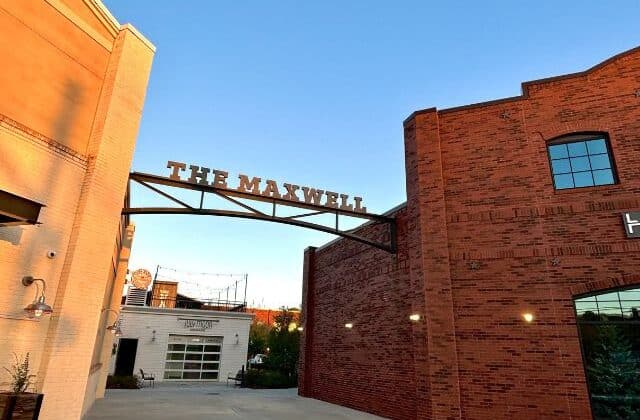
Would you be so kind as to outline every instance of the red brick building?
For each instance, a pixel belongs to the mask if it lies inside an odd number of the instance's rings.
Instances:
[[[415,112],[404,122],[407,204],[388,212],[398,219],[398,253],[390,254],[344,239],[305,252],[300,394],[393,418],[412,419],[493,419],[592,418],[591,401],[603,401],[596,383],[587,381],[585,366],[593,349],[580,341],[601,333],[594,321],[617,323],[636,332],[640,299],[640,241],[627,236],[622,213],[640,210],[640,48],[632,49],[581,73],[523,83],[521,96],[444,110],[433,108]],[[615,295],[620,305],[606,314],[602,297]],[[640,342],[631,340],[631,356],[640,355]],[[375,226],[365,227],[373,235],[385,234]],[[624,303],[635,295],[638,302]]]

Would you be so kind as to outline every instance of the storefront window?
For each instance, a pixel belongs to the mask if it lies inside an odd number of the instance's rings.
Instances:
[[[640,288],[605,292],[592,296],[581,298],[574,300],[584,360],[594,419],[640,418]]]
[[[220,354],[222,341],[222,337],[190,336],[170,335],[166,353],[164,379],[187,380],[213,380],[218,379]]]

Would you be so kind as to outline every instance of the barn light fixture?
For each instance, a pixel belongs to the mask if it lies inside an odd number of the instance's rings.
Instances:
[[[302,332],[304,328],[301,326],[300,326],[296,329],[300,332]]]
[[[528,323],[531,323],[533,321],[534,317],[532,313],[527,312],[522,314],[523,319]]]
[[[102,311],[111,312],[112,312],[116,314],[116,319],[113,323],[106,327],[107,330],[111,332],[114,336],[119,337],[123,335],[122,331],[120,327],[119,317],[119,313],[115,310],[106,308]]]
[[[33,302],[25,307],[24,310],[32,317],[39,318],[45,314],[51,314],[53,311],[51,307],[45,302],[45,296],[46,284],[44,279],[35,278],[31,276],[26,276],[22,278],[22,284],[26,287],[30,286],[31,284],[36,283],[36,294]],[[42,291],[38,286],[38,282],[42,282]]]
[[[410,320],[416,322],[420,320],[420,314],[411,314],[409,317]]]
[[[345,323],[345,328],[350,329],[354,328],[353,327],[353,323],[349,322],[350,323]]]

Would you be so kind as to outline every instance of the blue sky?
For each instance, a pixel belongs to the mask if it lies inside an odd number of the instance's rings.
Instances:
[[[229,171],[231,176],[240,173],[363,196],[369,212],[382,212],[406,200],[402,122],[412,111],[433,106],[443,108],[518,95],[523,81],[582,71],[620,52],[640,45],[638,29],[640,2],[566,1],[511,2],[341,1],[197,1],[105,0],[107,6],[121,23],[131,22],[157,46],[133,167],[136,171],[167,175],[166,161],[173,160]],[[209,273],[249,273],[248,302],[269,307],[298,306],[301,299],[302,258],[304,247],[323,244],[334,237],[327,234],[279,224],[234,219],[194,216],[135,216],[136,230],[131,267],[155,270],[156,265]],[[210,277],[210,288],[227,286],[225,277]]]

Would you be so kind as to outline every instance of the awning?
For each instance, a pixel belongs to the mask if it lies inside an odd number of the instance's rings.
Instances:
[[[0,190],[0,227],[30,224],[37,224],[40,211],[44,205],[34,201],[16,195],[5,191]]]

